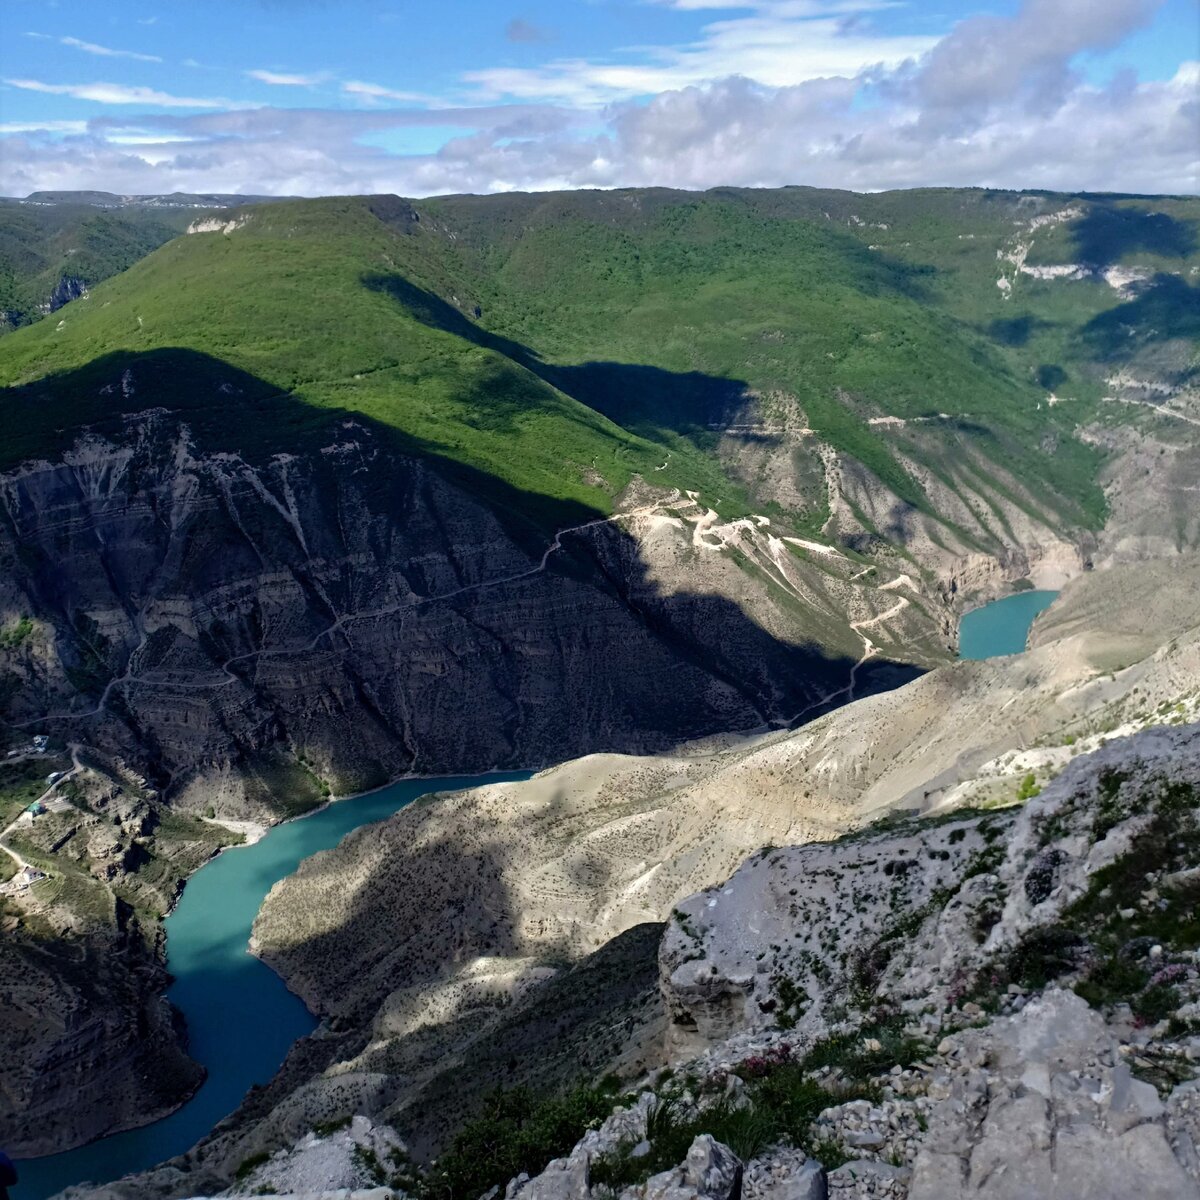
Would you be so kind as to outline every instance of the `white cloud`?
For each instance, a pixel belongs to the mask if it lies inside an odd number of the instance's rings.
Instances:
[[[0,134],[8,134],[40,132],[61,134],[66,133],[85,133],[87,128],[87,122],[82,120],[35,120],[24,122],[19,121],[11,122],[0,122]]]
[[[638,50],[638,62],[608,65],[585,62],[517,74],[529,102],[426,107],[429,98],[360,80],[342,84],[343,94],[362,103],[342,108],[259,108],[94,118],[83,132],[75,127],[4,130],[0,153],[0,194],[16,194],[41,188],[100,188],[122,192],[217,191],[299,194],[394,191],[400,194],[661,184],[687,188],[797,183],[865,190],[935,184],[1156,192],[1194,191],[1200,183],[1200,65],[1185,64],[1171,80],[1139,81],[1127,72],[1100,86],[1075,71],[1076,55],[1116,44],[1146,18],[1151,0],[1029,0],[1014,17],[971,18],[924,51],[862,58],[866,46],[896,46],[896,40],[830,32],[827,15],[803,20],[795,13],[816,11],[806,0],[743,4],[750,18],[709,24],[700,43],[657,57]],[[468,131],[428,154],[393,154],[368,135],[417,127],[452,127]],[[90,85],[109,103],[167,104],[113,85]],[[799,21],[816,34],[806,53],[787,66],[794,33],[782,26]],[[836,51],[855,64],[807,77],[815,61]],[[17,86],[75,95],[82,89],[16,80]],[[225,102],[170,99],[170,106],[221,107]],[[670,0],[699,8],[704,0]]]
[[[378,101],[390,101],[402,103],[426,103],[432,98],[422,93],[394,89],[373,83],[362,81],[348,81],[342,84],[342,90],[345,94],[371,102]]]
[[[1076,81],[1071,68],[1072,58],[1086,50],[1107,50],[1150,21],[1163,0],[1028,0],[1011,19],[985,15],[964,20],[930,52],[914,82],[922,106],[961,118],[997,103],[1021,98],[1024,106],[1054,106],[1061,102]]]
[[[132,51],[115,49],[69,36],[57,37],[37,32],[26,32],[25,37],[46,41],[56,41],[60,44],[97,56],[113,58],[120,58],[160,64],[163,60],[159,56]]]
[[[146,62],[161,63],[162,59],[158,56],[132,51],[114,49],[72,37],[64,37],[60,39],[61,44],[72,47],[93,55],[105,57],[123,58]]]
[[[283,73],[262,69],[254,69],[243,72],[248,77],[270,85],[281,86],[311,87],[326,81],[330,78],[327,73],[302,74]]]
[[[142,104],[161,107],[216,108],[230,107],[233,102],[222,98],[192,98],[175,96],[149,88],[100,82],[91,84],[51,84],[31,79],[6,78],[1,81],[11,87],[48,94],[63,95],[104,104]]]
[[[753,4],[753,15],[716,21],[705,26],[699,41],[679,47],[631,47],[633,62],[603,62],[580,58],[555,60],[537,67],[495,67],[466,72],[463,77],[484,98],[540,99],[595,106],[701,84],[738,74],[767,85],[781,87],[833,75],[853,76],[871,66],[896,67],[933,49],[937,39],[923,36],[887,36],[851,28],[829,14],[831,5]],[[862,11],[868,4],[844,5],[844,11]]]

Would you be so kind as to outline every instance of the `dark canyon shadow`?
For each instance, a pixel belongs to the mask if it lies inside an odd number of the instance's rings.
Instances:
[[[479,772],[501,766],[529,768],[602,750],[653,752],[697,737],[816,717],[846,685],[853,662],[812,642],[781,640],[724,596],[665,586],[636,540],[613,523],[561,534],[560,549],[541,562],[555,535],[600,515],[586,506],[528,492],[453,459],[446,449],[352,411],[319,407],[215,358],[180,348],[115,355],[4,393],[7,462],[61,457],[84,428],[119,443],[126,453],[121,472],[95,488],[85,468],[56,475],[56,503],[88,519],[49,528],[25,488],[37,486],[38,473],[17,480],[0,507],[0,547],[22,607],[53,626],[61,658],[88,699],[79,716],[53,723],[52,730],[135,762],[157,788],[180,787],[199,767],[252,765],[270,757],[326,763],[344,793],[409,773]],[[460,948],[474,956],[511,952],[510,901],[489,850],[444,846],[445,876],[475,878],[486,918]],[[880,660],[859,673],[863,691],[899,684],[919,672]],[[152,639],[140,636],[141,614],[181,612],[187,620],[161,622]],[[172,508],[172,484],[185,462],[191,505]],[[338,938],[370,944],[365,926],[338,929]],[[119,615],[101,630],[83,617],[98,612]],[[182,426],[190,430],[193,460],[181,458]],[[291,502],[304,522],[288,520]]]
[[[1079,261],[1089,266],[1101,268],[1119,262],[1124,255],[1131,253],[1147,253],[1174,258],[1186,257],[1195,251],[1197,244],[1196,229],[1189,223],[1177,219],[1164,212],[1148,212],[1142,209],[1123,207],[1093,200],[1085,215],[1070,225],[1070,233]]]
[[[613,523],[565,534],[542,570],[538,562],[556,534],[600,516],[587,506],[527,492],[449,457],[445,449],[354,412],[317,407],[205,354],[170,348],[142,355],[117,354],[7,393],[3,399],[16,435],[10,456],[64,451],[83,425],[106,437],[127,439],[131,456],[124,487],[154,489],[186,422],[198,453],[236,453],[257,467],[258,482],[280,496],[232,502],[215,492],[179,530],[152,514],[135,529],[120,502],[113,529],[68,546],[25,514],[9,515],[15,579],[31,610],[54,625],[63,658],[78,685],[94,702],[129,669],[138,613],[157,601],[243,588],[250,602],[203,614],[194,633],[175,625],[141,644],[137,683],[111,687],[104,712],[86,725],[90,736],[110,736],[121,750],[139,747],[158,786],[179,782],[225,744],[247,767],[304,749],[344,771],[342,792],[375,785],[400,774],[534,766],[598,750],[653,751],[715,732],[789,723],[797,714],[820,715],[823,696],[843,689],[853,663],[812,643],[780,640],[722,595],[664,589],[643,560],[638,543]],[[310,454],[306,539],[288,522],[275,454]],[[481,521],[496,520],[512,543],[510,566],[470,557]],[[95,611],[129,613],[129,630],[100,639],[78,619]],[[283,609],[253,597],[263,570],[291,581]],[[919,673],[911,667],[872,662],[864,676],[895,683]],[[125,424],[130,410],[158,411],[159,439]],[[351,479],[342,462],[318,451],[339,441],[353,448]],[[377,602],[398,592],[410,598],[402,605]],[[368,608],[371,622],[341,620]],[[444,305],[436,319],[454,324]]]
[[[717,422],[739,403],[748,388],[744,382],[695,372],[678,373],[651,366],[599,361],[567,366],[546,363],[535,350],[481,327],[451,304],[396,273],[363,276],[364,286],[392,297],[409,315],[426,325],[502,355],[537,375],[544,381],[633,432],[652,437],[663,429],[694,436],[706,436],[709,424]]]
[[[1168,273],[1159,273],[1133,298],[1093,317],[1083,329],[1080,336],[1086,348],[1100,359],[1111,359],[1149,343],[1177,339],[1200,339],[1200,286],[1193,286],[1178,276]]]

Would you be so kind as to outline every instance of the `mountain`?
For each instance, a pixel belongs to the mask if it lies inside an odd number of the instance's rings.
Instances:
[[[135,260],[45,317],[0,338],[5,436],[0,452],[0,720],[11,763],[0,796],[14,817],[45,770],[76,772],[77,800],[9,842],[54,876],[54,890],[5,901],[7,979],[42,970],[47,1001],[13,1035],[33,1065],[0,1127],[41,1149],[66,1146],[170,1108],[196,1084],[164,1000],[159,919],[186,874],[230,837],[402,775],[541,766],[595,753],[654,754],[711,735],[794,729],[856,700],[827,753],[872,774],[842,743],[885,746],[898,771],[881,794],[930,782],[877,723],[908,731],[883,694],[905,681],[936,708],[965,676],[946,672],[963,608],[1023,586],[1057,586],[1092,569],[1185,555],[1200,544],[1200,515],[1191,497],[1200,456],[1196,391],[1197,200],[939,190],[866,196],[799,189],[687,193],[653,190],[443,198],[351,197],[208,209],[88,206],[91,220],[177,219],[187,231]],[[767,763],[725,838],[712,839],[713,809],[623,784],[629,803],[650,809],[657,882],[600,903],[615,934],[734,867],[766,828],[811,837],[819,775],[784,803]],[[996,740],[1010,738],[1013,719],[986,699],[956,716]],[[138,1021],[153,1037],[99,1040],[79,1033],[87,1013],[117,1030]],[[982,675],[993,695],[1016,703],[1024,675]],[[1087,686],[1093,667],[1036,660]],[[552,867],[563,855],[548,842],[529,860]],[[76,950],[109,972],[72,970]],[[583,782],[581,828],[597,819]],[[147,1074],[165,1081],[152,1097],[138,1091]],[[501,858],[514,853],[500,813]]]
[[[83,206],[107,209],[210,209],[236,207],[249,204],[272,202],[280,197],[230,193],[209,193],[199,194],[177,192],[166,194],[125,195],[99,191],[36,191],[15,202],[23,205],[42,207]]]
[[[0,198],[0,333],[37,319],[85,293],[91,286],[125,269],[184,230],[197,215],[196,210],[221,209],[269,200],[265,197],[217,195],[118,196],[109,192],[34,192],[24,199]]]

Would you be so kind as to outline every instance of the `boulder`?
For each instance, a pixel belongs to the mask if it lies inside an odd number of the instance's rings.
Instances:
[[[741,1200],[743,1168],[740,1160],[730,1149],[706,1133],[695,1138],[682,1165],[653,1177],[646,1182],[643,1193],[644,1200]]]

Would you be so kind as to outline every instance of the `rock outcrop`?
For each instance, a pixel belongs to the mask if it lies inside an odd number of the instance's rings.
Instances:
[[[751,1118],[783,1140],[746,1156],[743,1177],[776,1179],[765,1195],[797,1195],[796,1143],[819,1195],[848,1199],[951,1200],[970,1194],[993,1200],[1115,1200],[1132,1195],[1179,1200],[1200,1197],[1200,959],[1194,901],[1200,875],[1200,724],[1122,738],[1077,762],[1018,812],[964,814],[756,856],[723,885],[677,906],[661,947],[663,988],[671,1021],[688,1038],[673,1081],[649,1091],[528,1184],[516,1179],[508,1190],[555,1200],[601,1200],[612,1162],[652,1155],[665,1108],[693,1129],[745,1138]],[[656,1176],[619,1193],[628,1200],[653,1194]],[[812,1121],[788,1124],[805,1095]]]
[[[1162,1101],[1154,1085],[1136,1077],[1102,1018],[1075,994],[1052,989],[1012,1016],[999,1018],[983,1029],[966,1031],[954,1039],[955,1069],[950,1078],[950,1095],[932,1110],[929,1127],[914,1164],[908,1200],[955,1200],[967,1194],[986,1200],[1021,1200],[1032,1195],[1060,1200],[1123,1200],[1133,1194],[1151,1200],[1196,1200],[1200,1187],[1173,1149],[1167,1104],[1182,1109],[1194,1087]],[[1199,1113],[1186,1133],[1190,1148],[1200,1131]]]
[[[404,1144],[393,1129],[358,1115],[332,1127],[308,1133],[289,1148],[245,1159],[236,1182],[223,1196],[288,1196],[337,1194],[348,1197],[388,1196],[413,1180],[411,1161]]]
[[[48,302],[48,311],[53,313],[71,301],[88,295],[88,287],[86,281],[75,276],[63,275],[58,281],[51,292]]]

